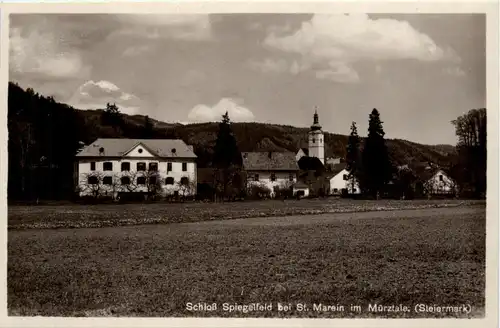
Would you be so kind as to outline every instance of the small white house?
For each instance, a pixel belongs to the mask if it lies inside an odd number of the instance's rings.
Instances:
[[[452,194],[456,192],[457,186],[454,180],[450,177],[441,169],[436,169],[428,173],[424,183],[424,187],[427,193],[433,195],[441,195]]]
[[[299,169],[296,160],[296,154],[292,152],[243,152],[242,155],[243,168],[247,175],[247,187],[251,187],[252,185],[261,186],[270,190],[271,196],[274,196],[274,192],[275,188],[290,188],[297,180],[297,173]]]
[[[111,196],[115,198],[122,193],[133,192],[150,193],[154,192],[161,195],[172,195],[191,196],[196,194],[197,173],[196,162],[196,156],[193,151],[193,147],[186,144],[182,140],[174,139],[136,139],[100,138],[82,149],[76,156],[77,173],[75,177],[80,196]]]
[[[342,195],[343,193],[354,194],[360,194],[361,192],[359,186],[359,182],[356,180],[353,181],[348,178],[349,174],[346,168],[346,163],[341,163],[333,165],[332,169],[332,173],[329,178],[330,188],[330,195]]]
[[[298,193],[303,195],[301,196],[303,197],[308,197],[309,195],[309,186],[303,182],[301,182],[299,181],[293,185],[293,194],[295,197]]]

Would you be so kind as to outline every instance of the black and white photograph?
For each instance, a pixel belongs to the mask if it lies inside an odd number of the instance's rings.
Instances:
[[[498,231],[486,231],[491,219],[498,224],[498,217],[486,213],[492,195],[497,195],[498,156],[490,167],[490,153],[499,143],[489,135],[491,123],[497,129],[498,108],[489,108],[487,13],[275,12],[271,13],[93,12],[12,12],[3,28],[8,28],[8,79],[6,124],[8,128],[7,183],[7,307],[8,317],[346,319],[496,319],[498,313],[486,313],[498,298],[487,300],[487,267],[497,284],[498,262],[487,263],[487,252],[496,252]]]

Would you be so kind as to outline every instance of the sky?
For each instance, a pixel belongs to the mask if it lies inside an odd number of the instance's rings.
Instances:
[[[485,18],[484,14],[334,14],[193,14],[189,15],[117,14],[11,14],[10,19],[10,81],[80,109],[105,108],[107,102],[115,102],[123,113],[148,115],[161,121],[188,123],[220,120],[222,114],[227,110],[232,121],[251,121],[307,127],[311,125],[316,107],[324,131],[349,135],[351,123],[356,122],[360,136],[366,136],[370,111],[375,107],[379,110],[387,138],[399,138],[426,144],[456,144],[456,138],[451,120],[474,108],[486,107],[486,45]]]

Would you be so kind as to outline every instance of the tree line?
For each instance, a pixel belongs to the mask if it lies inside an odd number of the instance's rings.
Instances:
[[[368,135],[363,144],[357,132],[356,122],[352,122],[351,129],[346,150],[346,162],[349,173],[348,179],[351,185],[359,184],[362,194],[372,198],[379,198],[384,194],[395,193],[403,197],[415,193],[415,184],[419,180],[418,173],[411,169],[413,162],[403,166],[396,166],[391,161],[384,137],[385,134],[378,109],[373,109],[369,116]],[[486,165],[487,157],[486,134],[486,108],[474,109],[452,121],[458,140],[456,148],[458,156],[446,167],[440,166],[433,163],[427,163],[435,167],[445,170],[455,182],[457,189],[457,196],[472,198],[484,198],[486,190]]]
[[[193,146],[198,158],[198,166],[215,168],[214,183],[221,198],[242,183],[239,151],[292,151],[302,142],[307,142],[307,130],[288,126],[267,125],[255,123],[231,123],[227,115],[216,125],[209,123],[183,126],[154,123],[149,117],[133,117],[122,114],[116,104],[108,104],[100,111],[81,111],[39,94],[29,88],[25,90],[13,83],[9,83],[8,100],[8,199],[68,199],[75,192],[75,154],[97,138],[167,138],[182,139]],[[485,193],[486,185],[486,109],[480,109],[458,118],[454,122],[459,140],[457,147],[457,156],[440,155],[438,147],[421,145],[402,140],[384,140],[382,122],[376,123],[377,114],[373,112],[374,120],[370,127],[369,142],[358,137],[357,145],[347,141],[347,137],[325,133],[325,144],[336,154],[350,158],[355,154],[360,155],[349,161],[356,172],[364,157],[366,162],[379,163],[372,167],[367,167],[365,175],[361,177],[366,191],[375,195],[386,180],[386,174],[373,178],[374,174],[384,169],[386,160],[381,160],[379,155],[387,152],[392,164],[410,157],[425,159],[448,164],[459,184],[461,192],[475,197]],[[386,145],[381,154],[377,149],[382,144]],[[364,152],[364,144],[373,150]],[[357,138],[355,133],[348,140]]]

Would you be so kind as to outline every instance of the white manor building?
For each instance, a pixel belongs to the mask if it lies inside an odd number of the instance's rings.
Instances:
[[[155,193],[163,196],[172,195],[191,196],[196,194],[197,173],[196,156],[193,151],[193,147],[184,143],[184,141],[175,139],[138,139],[100,138],[84,148],[76,155],[77,167],[75,178],[80,196],[111,196],[116,197],[125,192]]]

